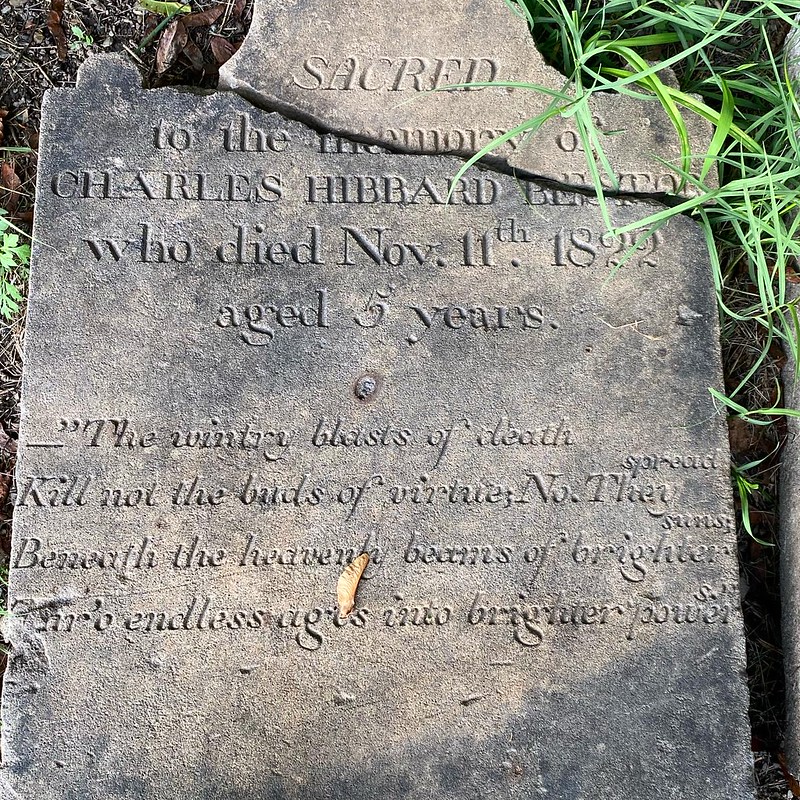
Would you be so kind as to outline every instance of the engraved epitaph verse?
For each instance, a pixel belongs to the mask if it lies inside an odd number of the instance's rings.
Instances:
[[[682,786],[682,798],[745,796],[744,737],[732,735],[712,751],[692,747],[690,729],[743,730],[741,627],[726,437],[707,390],[720,377],[713,291],[697,274],[703,239],[688,222],[672,221],[609,280],[630,242],[612,240],[592,200],[475,168],[449,192],[457,161],[331,146],[331,138],[229,96],[199,97],[166,90],[143,93],[118,61],[87,68],[76,91],[52,93],[47,108],[26,365],[25,402],[10,585],[14,650],[4,697],[4,735],[9,775],[24,797],[64,799],[75,786],[87,797],[340,797],[357,782],[364,797],[623,797],[627,764],[636,763],[653,798],[663,785]],[[335,603],[341,571],[363,551],[371,555],[351,614],[342,616]],[[74,99],[114,109],[105,122],[69,116]],[[620,224],[643,213],[620,200],[612,211]],[[721,776],[712,788],[687,781],[696,771]]]

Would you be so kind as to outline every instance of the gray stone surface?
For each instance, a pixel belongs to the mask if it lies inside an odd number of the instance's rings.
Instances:
[[[400,4],[387,0],[346,0],[334,4],[326,0],[256,0],[253,24],[241,49],[220,71],[220,85],[234,90],[255,102],[330,130],[409,152],[473,154],[495,138],[545,111],[551,99],[544,93],[523,88],[503,87],[442,91],[445,86],[486,81],[532,84],[563,94],[566,78],[546,64],[535,46],[524,19],[512,13],[504,0],[456,0],[442,4],[413,0]],[[658,159],[679,163],[679,141],[660,104],[607,93],[594,95],[591,106],[600,128],[608,134],[602,142],[622,192],[661,193],[677,189],[676,175]],[[533,135],[516,134],[494,154],[516,169],[573,186],[592,187],[582,147],[573,119],[556,117]],[[703,154],[710,139],[709,124],[692,114],[686,114],[693,154]]]
[[[787,435],[782,454],[779,500],[779,517],[781,588],[782,646],[786,681],[786,730],[784,740],[784,749],[788,771],[796,778],[800,775],[800,497],[797,478],[800,473],[800,426],[796,419],[789,417],[787,421]],[[783,376],[787,408],[800,408],[800,390],[796,378],[796,366],[791,349],[786,347],[787,362]],[[795,32],[786,42],[787,66],[795,84],[800,86],[800,40]],[[798,302],[800,292],[790,282],[787,286],[787,302]]]
[[[797,489],[797,477],[800,471],[800,427],[794,418],[787,421],[787,439],[784,447],[781,465],[780,498],[781,589],[782,638],[786,684],[786,731],[784,741],[784,750],[789,771],[796,777],[800,775],[800,637],[797,630],[800,625],[800,530],[800,494]],[[799,397],[794,375],[794,363],[790,362],[784,370],[784,378],[788,390],[789,408],[798,408]]]
[[[231,95],[140,89],[133,69],[108,58],[83,68],[77,89],[49,92],[44,109],[10,590],[9,653],[2,718],[5,789],[26,800],[242,800],[334,798],[569,798],[573,800],[741,800],[751,796],[744,658],[725,424],[709,400],[708,385],[721,386],[716,310],[700,231],[680,219],[610,280],[617,247],[603,237],[601,215],[589,199],[475,169],[445,204],[456,160],[427,156],[327,152],[318,133]],[[346,563],[364,550],[371,555],[350,617],[336,615],[336,586]],[[612,211],[621,224],[648,207],[619,201]]]

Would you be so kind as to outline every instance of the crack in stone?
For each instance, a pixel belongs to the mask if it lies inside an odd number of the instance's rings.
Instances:
[[[285,103],[274,97],[267,103],[245,84],[240,83],[228,89],[217,89],[218,92],[229,93],[241,98],[257,109],[269,113],[276,113],[289,120],[299,122],[321,135],[332,135],[344,141],[358,145],[379,147],[388,154],[417,156],[425,158],[438,157],[451,158],[462,162],[469,160],[456,153],[422,153],[387,142],[376,137],[345,132],[326,126],[324,122],[314,115],[305,113],[290,103]],[[550,178],[521,168],[508,165],[503,158],[487,155],[473,166],[488,172],[493,172],[536,183],[547,189],[566,192],[597,199],[598,194],[590,189]],[[670,208],[686,201],[685,197],[672,196],[665,193],[628,192],[609,189],[604,192],[605,197],[638,203],[657,202]]]
[[[250,104],[253,108],[266,113],[275,113],[290,121],[299,122],[321,136],[330,135],[352,144],[379,148],[387,154],[418,156],[424,158],[448,158],[461,163],[468,159],[457,153],[422,153],[369,136],[340,131],[327,125],[315,115],[304,112],[293,105],[272,97],[267,101],[245,83],[228,79],[230,87],[211,90],[188,86],[147,87],[139,70],[133,62],[123,57],[111,57],[102,60],[109,64],[115,61],[118,68],[136,73],[139,88],[149,92],[170,91],[208,97],[218,94],[235,96]],[[590,188],[561,181],[508,164],[503,158],[487,155],[473,166],[483,171],[505,175],[522,181],[533,182],[548,190],[570,193],[597,200],[599,195]],[[606,189],[603,195],[610,199],[626,201],[631,204],[657,203],[667,207],[674,207],[685,202],[687,198],[663,193],[633,192]],[[92,64],[84,61],[79,70],[75,89],[92,80]],[[682,216],[691,216],[686,212],[680,212]]]

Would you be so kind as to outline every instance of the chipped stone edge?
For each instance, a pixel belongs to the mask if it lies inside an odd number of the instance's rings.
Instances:
[[[788,771],[795,777],[800,776],[800,487],[797,482],[797,477],[800,473],[800,421],[789,417],[787,425],[787,438],[783,448],[780,470],[778,514],[779,518],[778,533],[780,548],[780,567],[781,619],[785,682],[786,723],[783,746]],[[797,408],[800,403],[800,392],[794,378],[795,363],[788,357],[783,376],[788,408]],[[800,295],[796,289],[791,289],[791,299],[796,300]]]
[[[787,421],[787,435],[781,462],[778,498],[778,535],[779,539],[782,643],[784,660],[786,720],[783,747],[788,771],[796,779],[800,774],[800,482],[800,419],[789,417]],[[782,375],[787,408],[800,408],[800,381],[795,381],[795,364],[787,347],[787,361]],[[794,83],[800,87],[800,34],[795,30],[786,45],[787,67]],[[800,288],[787,282],[787,301],[800,300]],[[795,24],[800,26],[800,14]]]
[[[380,147],[392,153],[415,155],[445,156],[465,160],[476,154],[468,149],[443,153],[428,152],[422,153],[411,148],[403,147],[399,142],[390,142],[380,136],[371,136],[348,128],[346,124],[340,125],[290,99],[278,96],[275,92],[257,88],[247,80],[237,77],[237,68],[245,58],[250,31],[255,30],[262,26],[268,27],[270,4],[265,0],[254,0],[254,12],[250,27],[242,45],[219,70],[218,90],[232,92],[244,98],[254,106],[268,112],[275,112],[306,125],[321,133],[330,134],[362,144]],[[541,59],[542,81],[557,90],[565,79],[556,69],[545,62],[528,30],[525,18],[520,13],[516,22],[521,42],[530,49],[531,57]],[[515,171],[526,179],[539,180],[547,179],[512,163],[506,154],[487,153],[482,160],[484,167],[503,172]],[[498,9],[504,3],[498,2]]]
[[[0,704],[0,718],[6,723],[6,694],[9,690],[8,680],[13,677],[18,661],[38,664],[38,673],[46,673],[50,667],[49,658],[44,640],[37,634],[31,634],[17,616],[10,612],[0,622],[0,640],[8,649],[8,659],[4,673],[3,694]],[[143,91],[143,76],[131,60],[120,54],[99,54],[84,61],[79,67],[75,87],[58,87],[49,89],[45,94],[42,106],[44,110],[53,97],[63,92],[73,92],[77,89],[86,88],[93,82],[108,74],[104,68],[111,70],[114,76],[112,90],[119,92]],[[24,800],[13,787],[10,771],[8,738],[10,731],[5,723],[0,730],[0,743],[2,747],[2,763],[0,767],[0,800]],[[36,272],[36,249],[40,246],[36,222],[34,222],[33,240],[34,254],[33,272]],[[37,189],[41,188],[39,181],[45,170],[44,160],[40,157],[37,179]],[[16,473],[22,469],[24,458],[17,459]],[[21,401],[23,408],[25,403],[25,393],[23,389]],[[15,536],[15,521],[12,520],[12,537]]]
[[[395,154],[442,156],[467,160],[475,155],[476,151],[468,150],[439,153],[428,152],[423,153],[377,136],[371,136],[351,129],[304,108],[300,104],[279,96],[274,92],[256,88],[253,84],[236,76],[237,63],[243,60],[247,42],[247,36],[241,47],[219,70],[218,91],[228,91],[238,95],[256,107],[267,112],[276,112],[290,119],[301,122],[321,134],[329,134],[369,146],[376,146]],[[521,178],[586,195],[596,196],[593,186],[561,184],[550,176],[531,170],[519,155],[488,152],[477,165],[490,170],[517,176]],[[526,39],[532,53],[541,60],[541,67],[552,85],[556,87],[564,80],[564,76],[546,62],[531,34],[526,30]],[[664,192],[653,193],[607,189],[604,193],[609,197],[626,197],[663,203],[668,194]],[[255,0],[255,9],[251,30],[267,18],[267,3],[263,0]],[[677,74],[670,66],[657,72],[662,81],[673,88],[678,86]],[[711,122],[697,120],[703,129],[702,139],[704,152],[711,141],[713,132]],[[595,107],[606,103],[613,104],[618,95],[611,92],[595,92]],[[712,171],[706,179],[707,186],[712,189],[719,187],[716,171]],[[520,16],[518,26],[527,28],[527,22]],[[699,94],[691,94],[697,101],[702,99]]]

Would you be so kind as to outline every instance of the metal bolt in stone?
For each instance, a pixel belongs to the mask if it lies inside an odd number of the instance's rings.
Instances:
[[[376,394],[378,387],[378,379],[373,375],[369,374],[365,374],[357,379],[354,389],[354,393],[357,399],[362,401],[366,401],[370,399]]]

